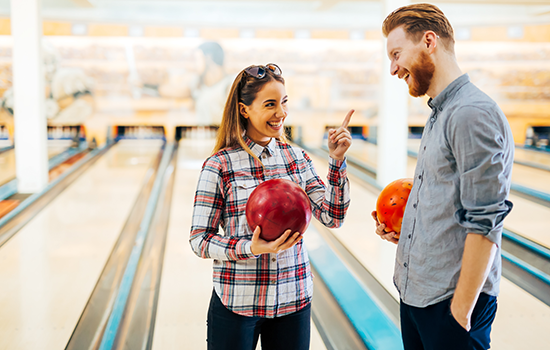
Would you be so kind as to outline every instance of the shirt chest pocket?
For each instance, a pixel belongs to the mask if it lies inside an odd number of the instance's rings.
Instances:
[[[456,170],[456,161],[450,149],[445,145],[444,140],[438,140],[434,142],[430,148],[429,144],[423,156],[423,165],[424,175],[427,181],[444,182],[453,178]]]
[[[248,198],[252,192],[258,185],[258,181],[251,177],[250,178],[239,178],[232,181],[230,185],[229,194],[228,198],[230,207],[236,207],[240,210],[244,210]]]

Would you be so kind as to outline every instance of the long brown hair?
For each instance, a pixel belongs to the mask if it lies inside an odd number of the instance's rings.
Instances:
[[[241,115],[239,105],[239,101],[249,107],[253,103],[259,91],[268,83],[272,81],[277,81],[283,84],[285,83],[284,78],[280,75],[276,75],[268,69],[266,69],[266,75],[261,79],[253,77],[243,70],[237,76],[232,86],[226,102],[220,127],[217,134],[216,144],[213,153],[215,153],[225,148],[241,146],[242,148],[261,164],[260,158],[254,155],[244,140],[243,135],[247,128],[248,120]],[[279,140],[286,143],[284,131]]]

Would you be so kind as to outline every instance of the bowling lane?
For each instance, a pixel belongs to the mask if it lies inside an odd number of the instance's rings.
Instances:
[[[351,204],[344,224],[340,229],[332,230],[339,239],[393,296],[398,300],[399,296],[393,284],[393,271],[395,258],[396,246],[378,238],[374,232],[374,223],[369,214],[375,208],[376,196],[366,188],[361,180],[349,175],[351,183]],[[542,349],[547,347],[550,341],[550,333],[546,331],[550,318],[550,308],[508,280],[503,277],[501,285],[501,292],[499,298],[499,307],[493,329],[491,348],[501,350],[534,349]],[[310,155],[319,174],[325,179],[328,169],[327,160]]]
[[[180,142],[178,154],[178,166],[176,175],[164,262],[153,344],[153,350],[183,349],[181,347],[197,350],[206,349],[206,318],[208,306],[212,290],[212,261],[198,258],[192,251],[188,242],[191,220],[194,194],[200,170],[205,159],[209,156],[214,144],[213,140],[184,139]],[[326,349],[317,330],[312,322],[312,332],[311,349],[320,350]]]
[[[11,180],[16,177],[15,156],[15,150],[11,149],[4,152],[0,154],[0,186]],[[48,145],[48,158],[51,158],[58,154],[59,154],[66,150],[69,146],[52,145]]]
[[[351,147],[349,151],[349,155],[367,164],[376,170],[377,162],[377,145],[372,143],[360,140],[354,139]],[[407,176],[413,178],[416,165],[416,159],[407,156]],[[419,146],[414,147],[409,143],[409,150],[412,146],[416,152]],[[417,141],[415,140],[408,140],[411,141]]]
[[[545,246],[550,248],[550,235],[548,232],[548,227],[550,223],[550,208],[510,193],[510,199],[514,204],[514,208],[505,220],[505,227],[516,232]],[[513,182],[550,193],[550,184],[548,172],[524,166],[518,164],[514,164],[512,178]],[[350,155],[360,160],[376,164],[376,145],[355,139],[349,152]],[[413,177],[416,164],[416,159],[408,156],[407,177]]]
[[[542,165],[550,169],[550,153],[516,147],[515,150],[515,159],[519,161],[533,163]]]
[[[0,345],[0,349],[58,350],[65,347],[96,283],[98,278],[139,192],[146,173],[151,163],[158,153],[161,143],[149,141],[121,141],[99,159],[0,249]]]

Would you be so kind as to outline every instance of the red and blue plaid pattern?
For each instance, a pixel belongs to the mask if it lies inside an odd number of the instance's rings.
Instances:
[[[282,178],[294,181],[305,190],[311,201],[313,215],[328,228],[341,226],[350,201],[345,162],[329,159],[328,187],[324,184],[316,173],[311,160],[303,150],[273,139],[267,146],[263,147],[244,137],[252,152],[262,160],[263,166],[241,147],[224,149],[209,157],[203,164],[195,196],[190,241],[193,250],[198,257],[214,259],[213,266],[214,287],[223,304],[230,310],[240,315],[273,318],[296,312],[308,304],[311,300],[313,289],[312,277],[307,252],[301,241],[293,247],[278,254],[264,254],[255,257],[251,251],[251,240],[253,233],[246,221],[245,210],[247,199],[256,186],[269,179]],[[223,232],[218,232],[221,225]]]

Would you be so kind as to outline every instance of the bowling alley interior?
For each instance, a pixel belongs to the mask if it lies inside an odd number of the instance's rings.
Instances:
[[[0,349],[48,350],[71,349],[207,349],[207,317],[213,291],[213,267],[226,262],[199,257],[189,244],[198,184],[206,160],[214,154],[229,92],[240,71],[254,65],[268,69],[272,63],[280,69],[288,99],[283,135],[291,146],[305,151],[323,184],[329,184],[330,131],[339,128],[350,108],[355,110],[347,126],[352,144],[344,155],[351,200],[342,226],[329,228],[313,216],[302,237],[313,277],[310,350],[403,350],[400,319],[400,296],[393,281],[397,246],[379,238],[372,215],[383,187],[396,179],[415,177],[420,145],[431,113],[428,96],[410,97],[405,81],[392,76],[381,23],[394,9],[421,1],[393,0],[168,0],[0,0]],[[430,2],[442,9],[454,28],[456,62],[474,84],[497,103],[509,124],[515,147],[508,199],[514,207],[503,222],[500,255],[502,270],[497,313],[491,328],[491,350],[550,349],[550,0],[443,0]],[[224,236],[224,226],[215,234]]]

